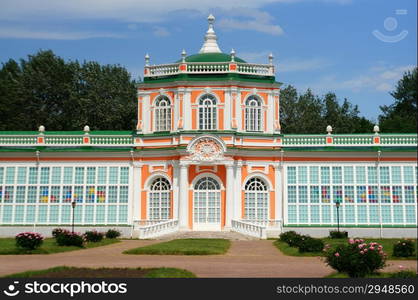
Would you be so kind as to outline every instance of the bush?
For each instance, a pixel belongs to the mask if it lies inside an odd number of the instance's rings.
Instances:
[[[322,240],[321,239],[313,238],[309,236],[305,236],[301,241],[299,244],[299,252],[318,252],[323,250],[324,246],[324,244]]]
[[[16,235],[15,238],[16,242],[16,246],[27,250],[33,250],[41,246],[41,243],[42,245],[44,239],[42,235],[38,233],[30,232],[24,232]]]
[[[60,228],[55,228],[52,232],[52,236],[55,238],[57,238],[57,236],[62,234],[67,230]]]
[[[60,246],[73,246],[82,247],[84,242],[84,239],[82,235],[78,233],[73,233],[67,230],[63,230],[62,233],[57,235],[56,240],[57,244]]]
[[[325,246],[325,260],[328,265],[339,272],[347,273],[351,277],[364,277],[365,275],[374,273],[385,266],[386,259],[387,255],[383,251],[383,247],[377,243],[372,242],[368,244],[361,239],[350,239],[348,243],[338,245],[334,248],[332,248],[328,245]]]
[[[346,231],[337,231],[333,230],[335,231],[330,231],[329,236],[332,239],[337,239],[348,238],[348,232]]]
[[[299,234],[294,231],[289,231],[281,234],[280,235],[280,241],[286,242],[289,246],[294,247],[300,246],[299,245],[302,240],[303,236]]]
[[[396,257],[406,257],[413,256],[415,252],[415,245],[413,241],[406,239],[399,241],[393,245],[393,256]]]
[[[104,235],[104,233],[99,232],[95,230],[91,231],[86,231],[84,235],[86,241],[89,242],[99,242],[103,239]]]
[[[106,238],[110,239],[114,239],[120,236],[121,235],[120,231],[112,229],[109,229],[106,233],[106,235],[105,233]]]

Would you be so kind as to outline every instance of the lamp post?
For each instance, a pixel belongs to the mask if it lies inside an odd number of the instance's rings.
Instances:
[[[339,211],[340,203],[338,200],[335,205],[336,205],[337,213],[337,228],[338,232],[340,232],[339,225]]]
[[[74,219],[75,213],[76,201],[72,201],[71,203],[72,209],[72,233],[74,233]]]

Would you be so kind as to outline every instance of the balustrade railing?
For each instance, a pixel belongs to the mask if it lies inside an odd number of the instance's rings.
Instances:
[[[266,229],[267,231],[267,226],[263,225],[259,225],[254,223],[242,220],[231,220],[231,230],[242,234],[251,236],[256,237],[261,239],[265,239],[267,238]]]
[[[139,231],[139,236],[138,234],[139,239],[154,238],[162,235],[167,234],[174,232],[178,230],[178,220],[169,220],[159,221],[155,220],[151,221],[144,221],[134,221],[134,228]],[[148,225],[142,225],[146,223]]]

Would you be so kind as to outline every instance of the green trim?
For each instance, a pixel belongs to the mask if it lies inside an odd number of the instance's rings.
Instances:
[[[323,224],[284,224],[283,227],[308,227],[329,228],[336,228],[338,224],[327,224],[329,225]],[[380,225],[341,225],[341,224],[338,226],[345,228],[380,228]],[[383,228],[417,228],[417,225],[382,225]]]
[[[281,85],[281,83],[275,81],[275,76],[265,76],[247,75],[236,73],[226,73],[224,74],[215,74],[211,75],[205,74],[182,74],[166,76],[150,77],[144,77],[144,82],[137,85],[141,87],[146,84],[151,83],[181,82],[182,81],[211,81],[215,82],[220,81],[224,82],[231,81],[239,81],[250,82],[265,83],[276,84]]]

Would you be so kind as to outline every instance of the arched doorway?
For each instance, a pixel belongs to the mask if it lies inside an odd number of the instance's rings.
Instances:
[[[211,177],[206,176],[201,178],[196,182],[194,186],[193,203],[193,230],[221,230],[221,187],[218,181]]]

